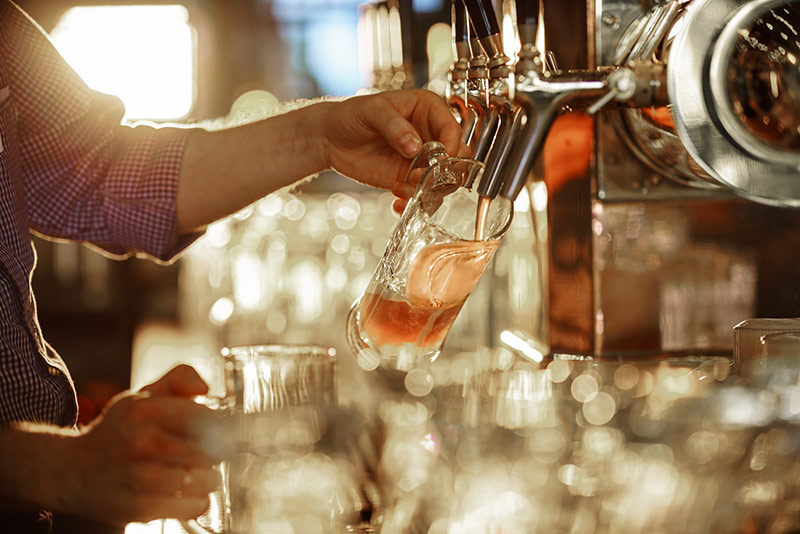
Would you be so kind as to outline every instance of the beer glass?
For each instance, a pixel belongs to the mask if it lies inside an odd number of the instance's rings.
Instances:
[[[310,345],[258,345],[222,349],[224,393],[220,398],[202,397],[199,401],[223,411],[233,419],[232,426],[237,447],[234,455],[219,466],[222,477],[222,488],[211,494],[209,511],[196,520],[181,523],[191,534],[242,534],[251,532],[260,521],[259,512],[264,506],[262,501],[268,500],[273,507],[279,506],[272,519],[291,520],[290,515],[298,513],[306,517],[318,515],[324,531],[338,529],[339,518],[328,504],[310,499],[305,489],[300,488],[301,496],[292,494],[292,486],[281,479],[280,498],[273,497],[269,470],[283,466],[283,474],[293,475],[286,465],[296,469],[303,467],[303,459],[313,456],[315,445],[325,430],[325,420],[336,404],[335,371],[335,349]],[[331,490],[326,497],[338,502],[335,472],[329,472],[326,482]]]
[[[395,227],[384,254],[365,291],[353,305],[348,316],[346,330],[348,344],[362,367],[371,370],[379,366],[404,372],[438,357],[446,336],[458,313],[492,257],[512,219],[513,205],[508,199],[482,197],[472,189],[482,174],[484,164],[470,159],[449,157],[441,143],[430,142],[425,144],[410,168],[405,181],[412,181],[415,175],[421,174],[416,190]]]

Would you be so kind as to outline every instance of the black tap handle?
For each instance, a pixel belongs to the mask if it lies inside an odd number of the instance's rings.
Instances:
[[[539,0],[516,0],[517,26],[521,44],[535,44],[540,12]]]
[[[469,44],[472,57],[481,56],[485,56],[489,55],[488,51],[484,47],[482,43],[478,33],[474,25],[470,21],[469,25],[470,37]]]
[[[452,10],[452,23],[453,37],[456,42],[469,42],[469,27],[466,9],[463,0],[453,0],[451,8]]]
[[[464,0],[471,20],[477,33],[478,38],[482,39],[492,35],[500,34],[500,28],[492,5],[491,0]]]
[[[540,9],[539,0],[516,0],[516,15],[518,24],[532,24],[537,25],[539,21],[539,17]]]

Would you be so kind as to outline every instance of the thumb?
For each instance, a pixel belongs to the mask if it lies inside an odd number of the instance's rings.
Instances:
[[[141,389],[157,395],[173,395],[185,397],[191,397],[199,395],[205,395],[208,391],[208,386],[193,367],[183,364],[173,368],[161,378],[155,382]]]
[[[418,153],[422,145],[420,136],[410,122],[404,118],[391,104],[382,102],[376,109],[365,110],[367,123],[384,137],[388,144],[396,151],[406,158],[411,158]]]

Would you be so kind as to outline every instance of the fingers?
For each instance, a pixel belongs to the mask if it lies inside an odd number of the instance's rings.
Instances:
[[[131,490],[143,494],[148,494],[181,497],[204,497],[221,486],[221,476],[219,471],[210,467],[198,467],[188,468],[150,462],[140,462],[132,471],[128,483]]]
[[[395,213],[402,215],[408,203],[408,198],[399,198],[394,200],[392,208]]]
[[[411,197],[416,189],[416,185],[408,182],[397,182],[391,189],[392,194],[400,199],[407,199]]]
[[[210,464],[215,463],[228,456],[233,449],[232,418],[182,397],[152,395],[147,392],[122,398],[105,416],[105,426],[127,428],[128,442],[127,448],[130,458],[165,458],[165,461],[186,465]]]
[[[444,145],[451,156],[459,155],[463,143],[461,142],[462,129],[441,97],[430,91],[424,90],[414,90],[412,91],[393,91],[382,93],[383,97],[388,99],[396,109],[398,113],[409,119],[411,130],[421,137],[423,142],[430,141],[439,141]]]
[[[154,424],[176,435],[188,437],[195,437],[202,436],[206,430],[220,424],[223,418],[221,414],[205,406],[183,397],[150,395],[144,394],[132,396],[126,399],[129,404],[130,418],[134,424]]]
[[[415,127],[427,129],[425,133],[421,132],[424,138],[426,133],[430,134],[430,139],[439,141],[445,146],[449,155],[453,156],[460,155],[463,143],[461,139],[462,131],[460,126],[446,105],[440,97],[429,91],[421,90],[415,92],[421,103],[419,116],[411,120]]]
[[[380,133],[394,150],[406,157],[410,158],[417,154],[422,144],[422,140],[412,124],[392,105],[385,105],[383,98],[377,98],[372,104],[363,110],[365,120],[369,126]]]
[[[399,91],[389,92],[378,95],[373,104],[364,110],[366,122],[373,128],[382,134],[389,144],[398,152],[408,158],[413,157],[420,149],[422,142],[435,140],[443,143],[450,155],[458,155],[465,147],[461,140],[462,131],[452,114],[440,97],[429,91],[418,90],[416,91]],[[389,105],[384,104],[388,101]]]
[[[131,441],[131,459],[157,459],[162,463],[188,467],[197,466],[209,466],[221,460],[206,448],[202,440],[194,440],[180,437],[168,432],[157,426],[149,426],[142,429]]]
[[[199,375],[194,368],[187,365],[179,365],[171,370],[159,380],[143,388],[143,391],[148,391],[154,394],[165,395],[176,395],[185,397],[189,397],[206,394],[208,391],[208,386]]]
[[[462,141],[460,141],[459,147],[457,153],[457,157],[470,158],[473,156],[473,152],[471,148],[467,144]]]
[[[141,522],[146,522],[154,519],[167,518],[182,520],[195,519],[204,513],[209,507],[209,496],[174,495],[155,495],[135,496],[133,507],[139,511],[132,519]]]

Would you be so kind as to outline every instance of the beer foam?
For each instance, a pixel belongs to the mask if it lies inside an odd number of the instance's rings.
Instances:
[[[463,301],[469,294],[477,283],[499,242],[495,240],[487,241],[466,241],[434,244],[422,249],[414,259],[408,273],[406,287],[406,297],[413,306],[438,308],[453,306]]]

